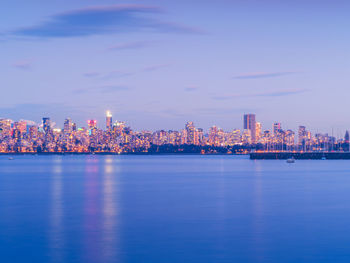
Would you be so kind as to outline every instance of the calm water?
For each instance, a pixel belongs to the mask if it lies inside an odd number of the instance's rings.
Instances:
[[[0,155],[0,263],[29,262],[119,262],[123,263],[220,262],[350,262],[350,161],[298,161],[294,164],[288,164],[284,161],[250,161],[247,157],[217,156],[17,156],[11,161]]]

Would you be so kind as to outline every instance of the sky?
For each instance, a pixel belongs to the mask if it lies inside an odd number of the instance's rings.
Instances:
[[[281,122],[284,129],[295,129],[301,124],[315,132],[341,133],[350,128],[349,108],[350,48],[350,1],[294,0],[214,0],[135,0],[131,1],[101,0],[39,0],[3,0],[0,12],[0,81],[1,93],[0,116],[16,120],[25,119],[40,122],[42,117],[48,116],[61,128],[65,117],[70,117],[81,126],[86,126],[87,119],[97,119],[100,126],[104,127],[105,110],[111,110],[114,120],[124,121],[135,130],[182,129],[187,121],[193,121],[197,127],[208,129],[212,124],[228,130],[242,129],[243,113],[255,113],[257,121],[262,123],[264,129],[271,129],[273,122]]]

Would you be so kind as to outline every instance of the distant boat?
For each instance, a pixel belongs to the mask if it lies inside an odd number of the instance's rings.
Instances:
[[[289,158],[285,161],[288,163],[295,163],[295,161],[294,157],[290,157],[292,158]]]
[[[8,157],[8,160],[14,160],[14,158],[12,157]]]

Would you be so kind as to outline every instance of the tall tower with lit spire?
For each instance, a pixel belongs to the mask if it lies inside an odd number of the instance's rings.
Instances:
[[[110,131],[112,128],[112,115],[110,111],[108,110],[106,113],[106,129]]]

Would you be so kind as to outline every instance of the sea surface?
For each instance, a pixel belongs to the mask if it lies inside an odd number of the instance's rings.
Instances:
[[[0,263],[92,262],[141,263],[234,262],[243,263],[268,262],[295,263],[350,262],[350,160],[298,160],[293,164],[287,164],[285,160],[251,160],[246,156],[153,155],[139,156],[64,155],[60,156],[14,156],[14,160],[8,160],[8,156],[0,156]]]

